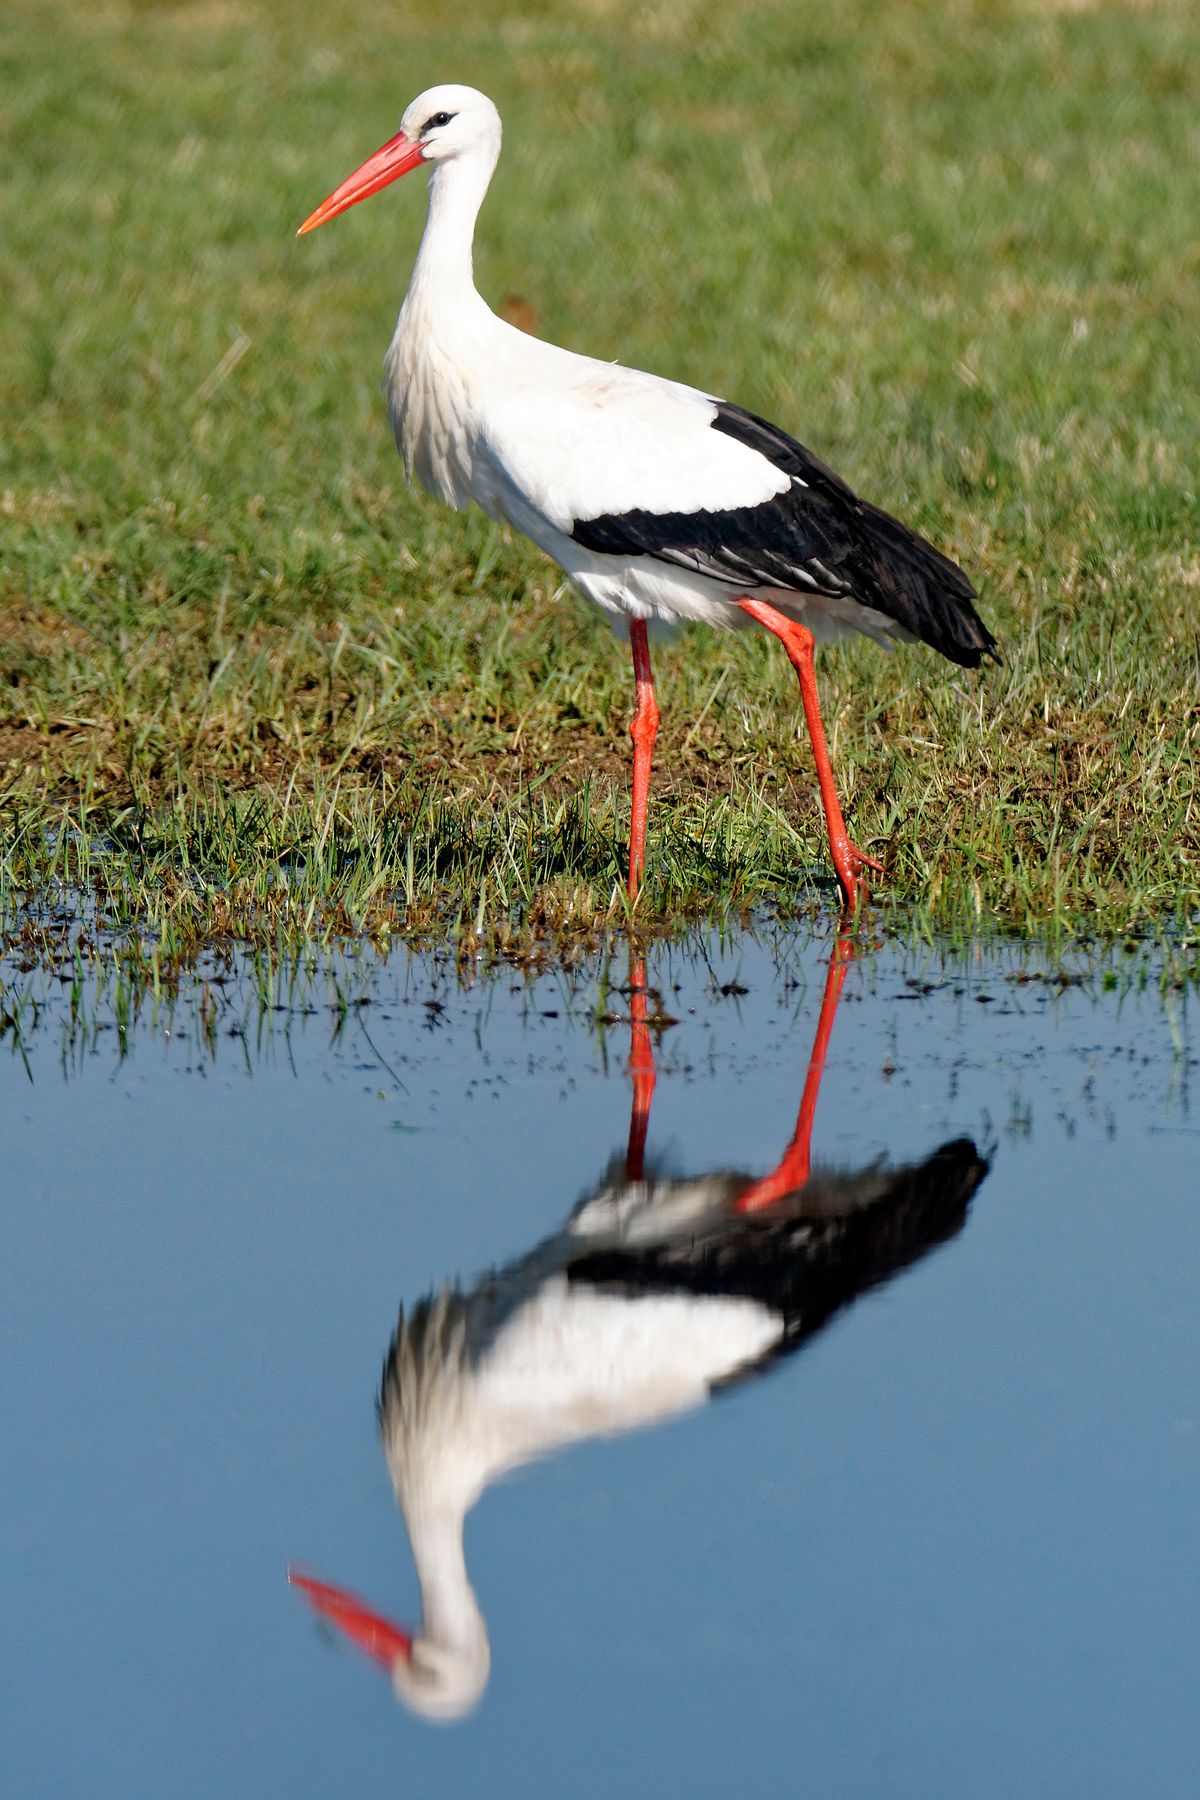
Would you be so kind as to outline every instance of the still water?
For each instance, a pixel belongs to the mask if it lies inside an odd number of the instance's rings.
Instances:
[[[1119,958],[1086,966],[1013,949],[947,957],[884,946],[846,959],[830,942],[786,934],[608,954],[567,973],[462,981],[433,958],[319,958],[267,994],[237,965],[130,1019],[104,988],[0,965],[20,1025],[0,1040],[4,1221],[0,1259],[3,1791],[15,1797],[276,1795],[701,1796],[777,1792],[839,1797],[1194,1796],[1200,1742],[1200,1321],[1200,1124],[1189,1102],[1197,1064],[1185,1001]],[[337,1586],[319,1617],[287,1565]],[[372,1619],[403,1696],[358,1644]]]

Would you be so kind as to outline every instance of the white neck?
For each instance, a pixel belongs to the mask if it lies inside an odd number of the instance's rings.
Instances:
[[[459,1510],[420,1503],[406,1508],[405,1519],[422,1597],[423,1634],[441,1645],[474,1652],[487,1645],[486,1626],[467,1573],[463,1543],[463,1513]]]
[[[475,222],[498,158],[499,145],[486,144],[446,162],[433,165],[426,223],[408,292],[406,308],[416,301],[441,309],[480,301],[474,286],[472,252]]]
[[[473,497],[470,435],[472,371],[491,365],[490,346],[500,324],[474,288],[472,265],[474,223],[499,152],[499,139],[433,167],[426,225],[414,270],[385,364],[385,381],[394,432],[410,475],[448,504],[459,507]]]

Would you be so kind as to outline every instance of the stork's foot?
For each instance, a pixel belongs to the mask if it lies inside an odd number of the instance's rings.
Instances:
[[[861,876],[864,870],[868,869],[879,874],[884,874],[884,865],[879,861],[869,856],[852,843],[848,842],[847,847],[851,861],[856,865],[856,873]]]
[[[866,871],[884,874],[882,863],[863,852],[846,837],[841,843],[831,843],[831,851],[845,909],[853,911],[866,893]]]

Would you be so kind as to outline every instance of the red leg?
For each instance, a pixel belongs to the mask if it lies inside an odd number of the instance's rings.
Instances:
[[[643,1179],[645,1146],[656,1077],[653,1046],[647,1019],[647,999],[645,965],[641,957],[631,958],[630,978],[631,998],[631,1029],[630,1068],[633,1092],[626,1162],[626,1180],[639,1181]]]
[[[832,857],[846,907],[854,907],[860,895],[860,877],[866,867],[882,873],[882,865],[859,850],[849,839],[841,812],[821,718],[813,657],[814,640],[810,631],[765,602],[744,597],[737,602],[750,615],[780,639],[799,678],[802,700],[820,787]]]
[[[652,752],[657,732],[659,717],[649,653],[646,623],[641,620],[632,620],[630,628],[636,691],[635,714],[630,728],[634,749],[633,785],[628,875],[628,892],[630,899],[636,898],[641,883],[645,860],[645,840]]]
[[[847,939],[839,938],[830,961],[820,1013],[793,1138],[775,1170],[747,1189],[735,1202],[735,1210],[743,1214],[761,1211],[806,1185],[809,1179],[811,1138],[817,1102],[836,1011],[848,969],[854,953],[853,946]]]

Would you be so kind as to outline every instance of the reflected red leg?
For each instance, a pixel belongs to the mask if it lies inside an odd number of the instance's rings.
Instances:
[[[810,631],[765,602],[744,597],[737,604],[780,639],[798,675],[802,699],[824,809],[831,853],[846,907],[853,908],[860,896],[860,878],[865,867],[883,873],[881,864],[858,849],[849,838],[841,811],[820,712],[813,656],[814,639]]]
[[[645,1146],[656,1078],[653,1046],[647,1018],[647,996],[644,958],[631,958],[630,978],[631,998],[631,1029],[630,1068],[633,1091],[626,1161],[626,1180],[639,1181],[643,1178]]]
[[[627,893],[631,899],[635,899],[641,883],[645,861],[645,841],[652,753],[659,720],[645,621],[635,620],[629,625],[635,677],[636,705],[630,732],[634,748],[633,783]]]
[[[759,1212],[804,1186],[810,1178],[810,1146],[816,1108],[836,1011],[854,949],[849,940],[839,937],[830,960],[817,1027],[793,1137],[776,1169],[746,1190],[735,1202],[735,1211],[745,1214]]]

